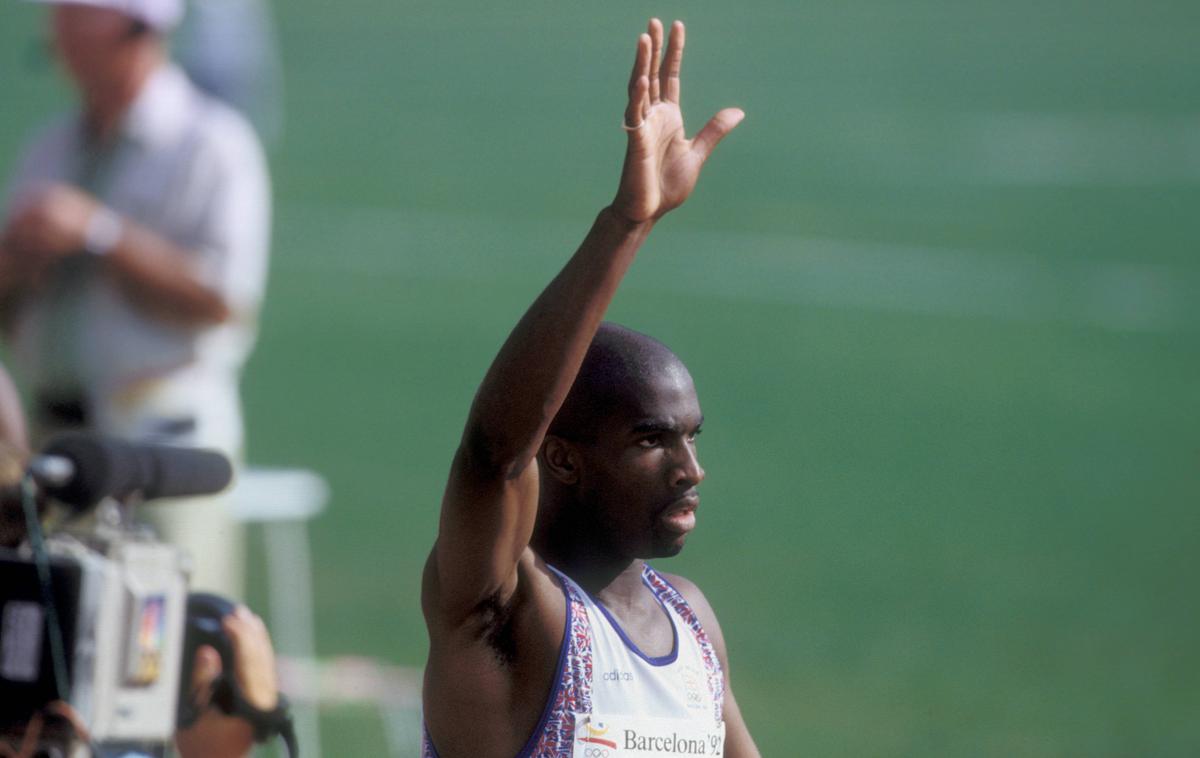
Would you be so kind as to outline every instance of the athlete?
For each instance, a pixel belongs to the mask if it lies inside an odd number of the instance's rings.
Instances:
[[[685,26],[676,20],[663,53],[664,26],[655,18],[638,41],[624,121],[629,140],[617,196],[600,214],[577,252],[526,312],[502,347],[477,392],[444,492],[438,538],[424,570],[422,599],[431,645],[424,686],[425,755],[446,758],[711,755],[759,756],[730,688],[724,642],[712,609],[693,583],[651,570],[644,560],[677,554],[696,523],[697,487],[705,477],[695,449],[702,418],[691,375],[670,349],[648,337],[601,320],[621,280],[656,221],[688,198],[711,151],[744,117],[738,108],[722,109],[691,140],[685,136],[679,104]]]

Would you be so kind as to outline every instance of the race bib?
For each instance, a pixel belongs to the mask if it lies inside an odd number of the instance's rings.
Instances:
[[[593,714],[576,714],[573,758],[662,758],[666,756],[723,756],[725,725],[721,722],[714,725],[687,719],[649,718],[624,715]]]

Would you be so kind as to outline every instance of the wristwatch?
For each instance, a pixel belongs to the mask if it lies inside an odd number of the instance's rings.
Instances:
[[[124,222],[120,215],[108,207],[100,205],[92,213],[88,219],[84,232],[83,249],[89,254],[102,257],[110,253],[118,244],[124,231]]]
[[[252,725],[256,742],[263,743],[277,736],[282,738],[290,756],[294,757],[298,755],[293,720],[288,699],[279,692],[276,706],[270,710],[262,710],[249,703],[231,679],[226,676],[220,676],[215,684],[212,701],[224,713],[244,719]]]

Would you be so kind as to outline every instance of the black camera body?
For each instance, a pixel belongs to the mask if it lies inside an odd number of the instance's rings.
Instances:
[[[217,687],[228,688],[235,687],[229,675],[235,668],[234,653],[231,642],[222,627],[222,619],[235,612],[236,606],[232,601],[215,594],[196,592],[188,596],[185,629],[183,643],[183,658],[184,672],[190,672],[194,666],[197,651],[202,644],[214,647],[221,659],[223,673],[216,683]],[[199,717],[200,713],[192,698],[189,676],[183,676],[178,693],[177,728],[187,728]],[[215,696],[219,693],[213,693],[215,702],[222,699]],[[231,708],[222,708],[227,713],[231,712]]]
[[[30,462],[20,490],[4,508],[19,508],[29,528],[26,542],[16,548],[0,548],[0,732],[10,737],[37,734],[40,754],[70,756],[87,754],[89,746],[126,748],[148,754],[161,754],[172,741],[181,716],[192,719],[188,697],[183,711],[178,708],[181,694],[187,696],[196,646],[211,643],[220,651],[227,671],[232,670],[232,655],[217,618],[214,625],[207,612],[188,622],[190,558],[181,550],[160,541],[148,529],[131,524],[129,506],[142,500],[215,493],[227,487],[233,475],[228,459],[216,452],[131,443],[95,435],[76,433],[59,436]],[[210,635],[185,632],[197,624]],[[225,600],[217,610],[224,615],[233,605]]]
[[[0,722],[8,732],[18,731],[51,701],[63,700],[75,710],[95,743],[167,744],[176,729],[177,696],[183,682],[184,629],[187,604],[187,565],[181,551],[168,545],[130,534],[107,545],[103,551],[66,535],[51,535],[45,542],[49,571],[48,584],[29,550],[0,550]],[[52,612],[45,600],[47,583],[53,598]],[[60,676],[66,683],[66,691],[60,691]]]

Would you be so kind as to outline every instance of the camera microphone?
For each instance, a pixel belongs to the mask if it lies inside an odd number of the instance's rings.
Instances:
[[[83,511],[108,496],[124,499],[137,492],[146,500],[219,493],[231,483],[233,473],[230,461],[217,451],[130,442],[89,433],[66,433],[53,438],[39,455],[30,460],[29,471],[45,494]]]

